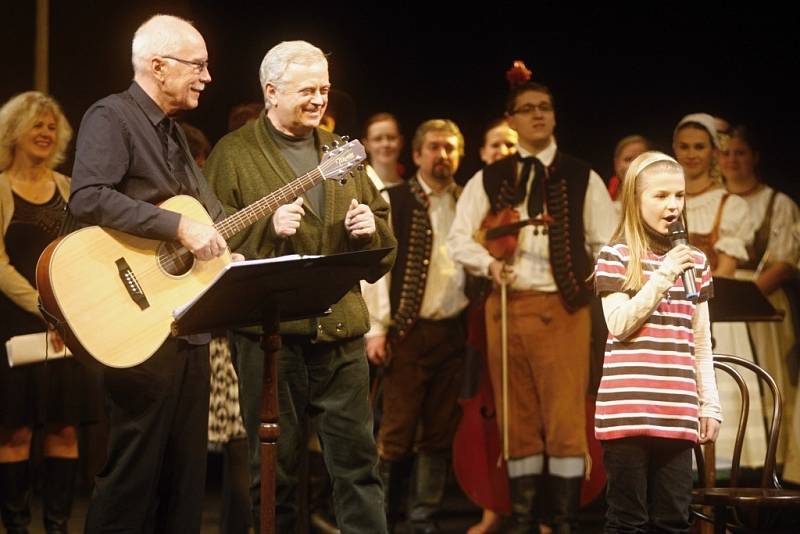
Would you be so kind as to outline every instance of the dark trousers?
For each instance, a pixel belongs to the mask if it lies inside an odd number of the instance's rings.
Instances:
[[[383,389],[383,417],[379,434],[379,450],[381,459],[392,461],[400,460],[411,453],[414,448],[421,454],[439,453],[450,450],[461,416],[461,410],[457,401],[462,385],[465,335],[462,321],[458,318],[438,321],[418,320],[404,339],[392,341],[392,358],[384,372]]]
[[[363,337],[332,343],[311,343],[308,337],[284,337],[282,349],[278,353],[278,395],[280,404],[276,501],[276,532],[291,534],[298,529],[297,488],[301,457],[307,449],[306,421],[310,419],[312,427],[319,435],[326,467],[333,483],[334,506],[338,526],[342,533],[386,533],[382,487],[377,472],[377,454],[372,429],[372,415],[369,403],[369,379]],[[251,459],[251,491],[255,520],[254,525],[258,528],[260,469],[257,432],[260,421],[260,403],[262,384],[263,354],[257,338],[234,333],[230,336],[238,367],[242,414],[250,445]]]
[[[608,506],[604,533],[687,533],[689,529],[689,506],[691,501],[692,479],[692,443],[684,440],[643,436],[602,441],[603,459],[608,481],[606,497]]]
[[[208,345],[191,345],[182,340],[170,339],[149,359],[141,365],[127,369],[106,368],[103,372],[109,421],[109,444],[106,464],[95,480],[95,486],[86,521],[86,533],[110,532],[138,534],[147,532],[196,533],[200,531],[205,478],[209,392],[209,362]]]

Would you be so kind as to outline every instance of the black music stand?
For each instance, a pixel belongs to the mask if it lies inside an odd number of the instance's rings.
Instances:
[[[711,322],[755,322],[778,321],[783,320],[784,314],[782,310],[776,310],[769,301],[752,281],[719,277],[713,279],[714,289],[714,297],[709,300],[709,312]]]
[[[275,355],[281,346],[279,331],[279,321],[325,315],[333,304],[337,302],[362,279],[374,280],[379,277],[379,262],[391,249],[385,248],[323,256],[287,256],[269,259],[237,262],[227,265],[210,286],[194,300],[174,312],[175,320],[172,324],[172,336],[180,336],[236,327],[260,324],[263,328],[261,345],[265,355],[260,426],[261,494],[260,526],[262,534],[275,533],[275,477],[277,454],[277,440],[280,433],[278,422],[277,375]]]

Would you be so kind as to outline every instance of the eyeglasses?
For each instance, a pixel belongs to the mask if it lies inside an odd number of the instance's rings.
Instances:
[[[202,73],[204,70],[208,69],[209,63],[207,60],[203,61],[194,61],[177,58],[172,56],[164,55],[163,58],[173,60],[191,67],[193,68],[194,72],[198,73]]]
[[[543,102],[537,105],[535,104],[526,104],[520,107],[515,109],[510,112],[511,115],[517,114],[528,115],[532,113],[538,109],[542,113],[549,113],[554,111],[553,105],[547,102]]]

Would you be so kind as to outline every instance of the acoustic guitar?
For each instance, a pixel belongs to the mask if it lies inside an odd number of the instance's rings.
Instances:
[[[208,261],[198,260],[178,242],[161,242],[98,226],[91,226],[76,231],[51,243],[39,258],[36,275],[41,304],[46,316],[58,327],[66,344],[76,357],[116,368],[131,367],[148,360],[169,336],[174,310],[193,299],[209,286],[231,260],[230,252]],[[358,139],[339,145],[335,143],[323,156],[318,167],[220,222],[214,223],[200,202],[192,197],[182,195],[173,197],[160,204],[161,208],[213,225],[226,240],[257,221],[269,216],[280,206],[293,201],[303,193],[326,180],[332,179],[343,183],[347,175],[367,157]]]

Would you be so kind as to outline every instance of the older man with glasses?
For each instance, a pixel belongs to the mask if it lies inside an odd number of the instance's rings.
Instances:
[[[85,113],[78,136],[69,210],[82,222],[96,224],[151,239],[179,242],[199,259],[206,260],[221,255],[228,245],[213,226],[194,221],[176,212],[159,208],[156,204],[181,193],[199,199],[216,221],[223,217],[223,211],[190,154],[185,135],[172,117],[179,111],[197,108],[200,94],[211,80],[205,43],[200,33],[189,23],[173,16],[157,15],[137,29],[132,45],[134,81],[126,91],[99,100]],[[86,532],[142,533],[151,531],[189,533],[200,532],[205,475],[209,389],[208,335],[168,339],[150,359],[135,367],[125,369],[103,368],[110,432],[107,464],[96,477],[95,488],[87,517]]]

